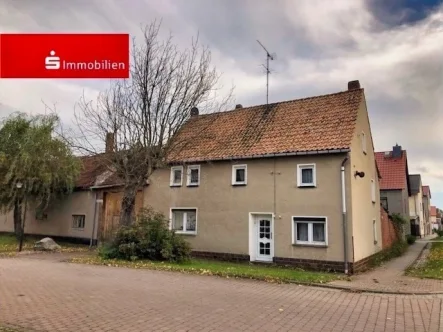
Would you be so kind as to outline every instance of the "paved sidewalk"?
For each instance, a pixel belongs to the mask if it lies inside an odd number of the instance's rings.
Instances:
[[[417,240],[417,242],[409,247],[407,252],[400,257],[396,258],[377,268],[371,271],[353,276],[350,281],[341,280],[332,282],[329,284],[336,286],[344,287],[357,290],[365,290],[379,292],[426,294],[434,294],[443,293],[443,280],[422,279],[413,277],[405,276],[403,271],[416,261],[431,237]]]
[[[442,295],[423,295],[417,296],[353,293],[324,288],[300,286],[291,284],[275,284],[256,281],[191,275],[172,272],[141,270],[63,263],[56,261],[54,255],[46,255],[55,259],[40,259],[36,256],[0,259],[0,326],[22,326],[24,331],[73,331],[77,332],[102,331],[123,331],[127,332],[148,331],[243,331],[260,332],[287,331],[308,332],[393,331],[440,332],[440,317],[442,310]]]

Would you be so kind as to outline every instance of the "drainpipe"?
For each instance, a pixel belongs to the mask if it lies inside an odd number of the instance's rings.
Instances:
[[[342,217],[343,233],[344,243],[343,241],[344,251],[344,270],[345,274],[349,274],[348,261],[348,256],[347,235],[347,220],[346,199],[345,178],[345,163],[347,162],[348,158],[347,156],[342,162],[341,167],[341,185],[342,207]]]

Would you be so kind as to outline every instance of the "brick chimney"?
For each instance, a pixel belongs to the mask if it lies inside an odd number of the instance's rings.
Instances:
[[[115,138],[114,133],[109,132],[106,134],[105,151],[107,153],[114,152],[114,150]]]
[[[190,111],[190,115],[191,117],[195,117],[199,115],[199,111],[197,107],[192,107]]]
[[[359,89],[361,88],[359,80],[355,80],[353,81],[349,81],[348,84],[348,90],[354,90]]]
[[[239,109],[243,108],[242,104],[236,104],[235,109]]]
[[[402,147],[397,144],[393,147],[392,154],[392,158],[401,158],[402,154]]]

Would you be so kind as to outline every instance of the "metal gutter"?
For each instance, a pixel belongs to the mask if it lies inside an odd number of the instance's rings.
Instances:
[[[171,164],[176,164],[185,162],[186,163],[200,162],[211,161],[234,160],[255,159],[267,158],[284,157],[295,156],[316,155],[320,155],[335,154],[346,153],[350,152],[350,149],[335,149],[333,150],[324,150],[302,151],[298,152],[276,153],[259,155],[243,156],[236,156],[216,158],[204,159],[199,159],[189,160],[183,161],[171,162]]]

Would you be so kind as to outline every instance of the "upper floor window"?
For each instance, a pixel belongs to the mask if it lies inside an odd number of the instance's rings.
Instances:
[[[191,165],[187,167],[187,186],[198,186],[200,183],[200,165]]]
[[[361,134],[361,147],[364,154],[368,153],[367,152],[367,142],[366,135],[363,131]]]
[[[247,165],[233,165],[232,168],[232,185],[246,185],[247,183]]]
[[[380,200],[382,207],[387,211],[389,211],[388,206],[388,201],[387,197],[381,197]]]
[[[170,182],[170,186],[182,186],[183,172],[183,166],[173,166],[175,167],[171,167]]]
[[[376,189],[375,182],[372,178],[371,180],[371,198],[373,203],[377,202],[376,201]]]
[[[197,208],[171,208],[171,229],[177,232],[177,233],[181,233],[196,234],[197,230]]]
[[[301,164],[297,165],[297,183],[298,187],[315,187],[316,185],[316,168],[315,164]]]

